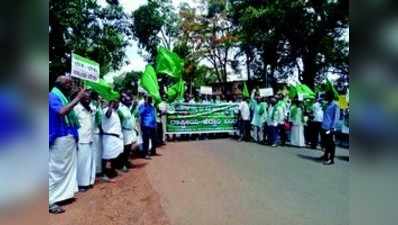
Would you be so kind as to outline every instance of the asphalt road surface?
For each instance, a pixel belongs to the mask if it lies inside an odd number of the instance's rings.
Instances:
[[[160,195],[162,207],[170,219],[171,224],[178,225],[306,225],[349,225],[349,189],[350,165],[347,150],[338,149],[337,154],[336,164],[331,166],[324,166],[316,158],[322,155],[320,151],[290,147],[280,147],[274,148],[251,143],[238,142],[229,139],[203,141],[169,143],[163,152],[162,156],[146,167],[147,174],[153,187]]]
[[[320,151],[287,147],[273,148],[252,143],[239,142],[229,139],[215,140],[180,142],[169,143],[159,150],[160,155],[149,161],[138,159],[132,160],[137,167],[130,172],[121,176],[116,184],[100,183],[87,193],[79,193],[76,201],[65,206],[67,213],[50,217],[50,225],[127,225],[131,224],[198,225],[349,225],[349,192],[350,164],[347,150],[338,149],[334,166],[323,166],[316,158],[322,155]]]

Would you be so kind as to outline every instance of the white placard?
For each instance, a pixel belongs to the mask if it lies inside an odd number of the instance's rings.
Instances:
[[[201,86],[200,89],[200,93],[203,94],[208,95],[212,95],[212,87],[205,86]]]
[[[71,76],[86,80],[97,82],[99,80],[100,70],[99,64],[94,61],[91,60],[83,57],[76,54],[72,53],[71,66]]]
[[[274,95],[273,88],[266,88],[262,89],[259,89],[259,93],[261,97],[267,97],[272,96]]]

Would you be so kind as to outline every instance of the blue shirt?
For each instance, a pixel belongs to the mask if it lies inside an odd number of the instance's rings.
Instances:
[[[156,126],[156,113],[155,109],[152,105],[144,103],[145,104],[140,105],[139,110],[138,108],[141,122],[141,125],[145,127],[155,128]]]
[[[339,117],[340,111],[338,106],[335,101],[332,101],[330,104],[329,102],[324,113],[322,125],[322,129],[328,130],[337,128],[336,127],[336,124],[339,119]]]
[[[64,117],[59,114],[60,110],[64,107],[61,100],[55,95],[51,93],[49,93],[49,99],[48,97],[49,105],[49,142],[50,146],[53,145],[56,139],[57,138],[69,135],[69,134],[73,135],[76,140],[78,139],[78,132],[76,128],[74,127],[67,126],[65,123]]]

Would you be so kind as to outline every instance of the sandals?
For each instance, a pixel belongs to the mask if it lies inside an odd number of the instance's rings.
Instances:
[[[60,214],[65,212],[65,210],[61,207],[55,204],[51,205],[49,207],[49,213],[54,214]]]

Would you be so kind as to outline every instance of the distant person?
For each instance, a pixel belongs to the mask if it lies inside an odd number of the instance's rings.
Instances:
[[[93,110],[90,106],[91,99],[90,92],[87,90],[81,99],[79,104],[75,106],[75,111],[80,123],[80,128],[78,129],[79,139],[78,143],[77,160],[77,177],[79,192],[84,192],[88,190],[92,184],[94,186],[96,171],[96,149],[94,143],[95,114]]]
[[[166,144],[167,139],[166,136],[166,120],[167,116],[168,104],[165,100],[163,100],[159,103],[158,107],[160,116],[161,125],[161,129],[162,131],[160,136],[159,136],[161,139],[161,143],[162,145]]]
[[[262,121],[262,114],[264,113],[264,109],[262,104],[261,103],[261,97],[258,95],[255,96],[255,101],[253,101],[254,112],[253,113],[253,117],[251,121],[251,124],[253,128],[253,135],[254,141],[258,143],[261,141],[261,137]]]
[[[250,111],[248,103],[248,98],[246,97],[244,97],[241,101],[239,105],[240,119],[241,122],[240,127],[241,132],[240,133],[241,137],[240,137],[239,141],[249,141],[250,139]]]
[[[284,100],[282,96],[278,96],[278,101],[275,106],[277,108],[278,114],[278,118],[277,116],[278,122],[277,120],[278,126],[278,130],[280,142],[280,145],[283,146],[286,144],[287,140],[287,130],[285,125],[287,118],[288,110],[286,101]]]
[[[190,104],[195,104],[196,102],[193,96],[191,95],[189,95],[188,99],[189,97],[188,102]]]
[[[322,134],[322,136],[324,144],[325,151],[323,157],[322,155],[321,159],[325,160],[323,164],[328,165],[334,164],[335,151],[335,147],[334,134],[336,126],[337,121],[339,120],[340,110],[337,104],[333,99],[333,97],[332,93],[328,92],[327,91],[325,95],[326,105],[326,109],[324,113],[322,125],[321,124],[323,136]]]
[[[92,91],[91,94],[91,101],[90,106],[92,109],[94,113],[94,142],[93,142],[95,150],[95,154],[96,172],[97,176],[102,176],[102,155],[103,151],[102,136],[102,122],[103,112],[101,100],[98,94],[94,91]]]
[[[77,148],[79,121],[73,109],[85,95],[85,90],[81,89],[74,99],[70,101],[68,97],[72,88],[72,81],[70,77],[64,76],[59,76],[55,82],[55,86],[48,95],[49,107],[49,212],[56,214],[65,212],[65,210],[56,203],[73,198],[75,193],[78,191],[77,176]]]
[[[260,127],[262,135],[262,139],[261,144],[266,144],[267,140],[267,130],[268,112],[268,102],[266,98],[264,96],[261,100],[260,98],[260,104],[259,108],[260,120],[261,127]]]
[[[304,130],[304,119],[302,103],[295,99],[292,104],[290,109],[289,120],[292,124],[291,135],[291,139],[290,144],[294,146],[301,147],[305,147]]]
[[[124,142],[122,128],[120,119],[117,111],[119,107],[119,102],[116,100],[112,100],[104,110],[105,114],[102,119],[103,139],[103,163],[102,167],[104,172],[102,179],[105,181],[113,182],[112,178],[117,176],[116,167],[117,169],[117,159],[124,149]]]
[[[269,143],[272,147],[276,147],[277,145],[278,135],[279,131],[278,130],[279,121],[281,120],[282,114],[283,113],[281,108],[277,106],[277,101],[275,97],[270,98],[270,104],[268,110],[268,117],[267,121],[268,131],[268,137]]]
[[[133,167],[129,160],[132,148],[132,144],[136,142],[138,138],[134,129],[135,127],[135,120],[134,116],[131,112],[132,98],[127,92],[123,92],[121,96],[121,104],[117,110],[119,117],[121,121],[122,129],[123,136],[124,150],[122,154],[120,154],[118,162],[118,166],[123,172],[127,172],[131,168]]]
[[[322,106],[320,102],[320,98],[317,98],[315,103],[312,106],[312,119],[310,123],[310,141],[311,147],[312,149],[316,149],[319,141],[320,131],[321,133],[321,127],[323,120],[323,111]],[[321,142],[321,147],[323,147],[322,143],[322,139]]]
[[[156,155],[156,143],[155,145],[156,139],[156,112],[155,108],[152,104],[152,97],[148,96],[147,96],[144,103],[139,108],[140,120],[143,142],[143,148],[145,156],[145,159],[151,159],[150,155]],[[152,145],[152,149],[153,150],[149,149],[149,141],[151,141]]]

